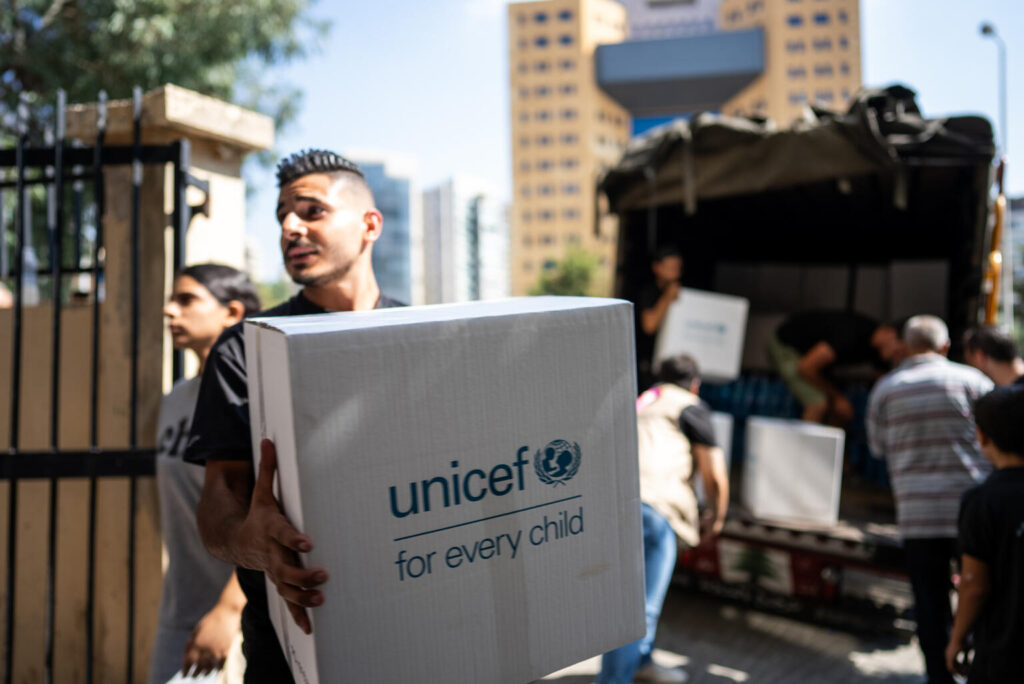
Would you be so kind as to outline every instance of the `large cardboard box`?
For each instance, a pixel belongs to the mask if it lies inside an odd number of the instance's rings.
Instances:
[[[663,358],[681,353],[691,354],[698,363],[704,380],[719,382],[736,379],[739,375],[749,302],[743,298],[686,288],[682,288],[679,296],[669,307],[656,341],[654,356],[655,366]]]
[[[845,435],[842,429],[795,420],[757,417],[747,419],[746,448],[743,477],[742,500],[746,508],[757,518],[824,526],[836,525],[838,517]]]
[[[255,320],[245,325],[254,445],[265,435],[278,445],[280,500],[289,519],[315,541],[307,563],[329,569],[324,605],[312,611],[313,636],[302,635],[271,588],[271,613],[297,682],[525,682],[636,639],[644,633],[642,546],[637,468],[632,307],[626,302],[588,298],[539,297],[490,302]]]

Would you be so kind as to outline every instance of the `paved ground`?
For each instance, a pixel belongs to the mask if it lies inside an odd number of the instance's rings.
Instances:
[[[666,665],[683,665],[690,674],[690,684],[730,684],[734,682],[754,684],[850,684],[854,683],[887,684],[918,684],[923,681],[923,661],[914,641],[886,635],[852,634],[739,607],[711,598],[695,595],[673,588],[669,593],[659,629],[655,659]],[[589,684],[599,668],[599,658],[594,658],[551,675],[543,680],[565,684]]]

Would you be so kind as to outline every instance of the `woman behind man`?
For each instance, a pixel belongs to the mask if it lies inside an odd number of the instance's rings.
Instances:
[[[162,402],[158,426],[156,465],[162,532],[168,558],[160,606],[157,634],[150,666],[149,684],[165,684],[180,670],[185,676],[210,673],[220,669],[239,630],[240,616],[245,600],[231,566],[214,558],[205,550],[196,528],[195,513],[204,480],[203,468],[182,461],[205,362],[220,333],[261,308],[257,291],[244,273],[228,266],[209,263],[184,267],[176,275],[170,300],[164,308],[174,348],[191,350],[199,360],[199,372],[196,377],[178,382]]]

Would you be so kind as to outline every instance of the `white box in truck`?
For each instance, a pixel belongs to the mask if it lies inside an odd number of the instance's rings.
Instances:
[[[823,526],[836,525],[838,517],[845,435],[842,429],[795,420],[757,417],[747,419],[745,459],[743,469],[742,503],[754,517],[760,519]]]

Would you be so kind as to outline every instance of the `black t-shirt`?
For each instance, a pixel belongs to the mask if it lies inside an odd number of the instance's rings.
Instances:
[[[710,407],[702,401],[698,404],[692,405],[683,410],[679,418],[679,427],[691,444],[701,445],[709,447],[717,447],[717,441],[715,436]]]
[[[656,283],[651,283],[641,291],[635,303],[635,316],[636,350],[638,368],[643,374],[648,374],[652,363],[657,331],[653,334],[648,334],[643,330],[642,321],[642,313],[655,307],[662,294],[662,289],[658,287]]]
[[[876,321],[866,316],[854,312],[836,311],[808,311],[793,315],[780,325],[776,332],[776,336],[780,342],[804,354],[820,342],[826,342],[836,353],[835,365],[850,365],[876,361],[876,354],[871,345],[871,338],[878,325]]]
[[[224,331],[210,352],[202,378],[189,441],[184,457],[186,461],[201,464],[213,460],[252,461],[252,445],[250,429],[248,388],[243,329],[241,322]],[[264,573],[239,567],[236,575],[248,601],[242,615],[243,647],[246,663],[245,684],[280,684],[294,681],[274,631],[269,615]],[[301,292],[284,303],[259,314],[261,318],[326,313],[324,309],[310,302]],[[375,308],[388,308],[404,305],[382,295]]]
[[[976,655],[971,674],[975,676],[974,667],[980,668],[979,679],[994,682],[1019,682],[1024,671],[1024,467],[997,469],[981,484],[967,491],[962,500],[959,523],[959,539],[962,552],[983,562],[989,567],[991,591],[975,626]]]
[[[1017,379],[1011,384],[1019,386],[1024,386],[1024,375],[1017,377]]]

